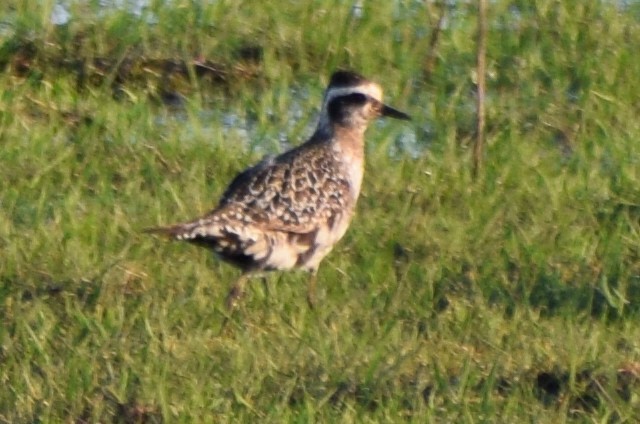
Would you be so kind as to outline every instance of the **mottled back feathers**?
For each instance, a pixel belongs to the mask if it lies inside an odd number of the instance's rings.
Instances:
[[[337,71],[333,76],[326,92],[318,126],[313,136],[305,143],[279,156],[267,158],[236,176],[223,194],[217,207],[201,218],[186,223],[149,230],[212,249],[222,258],[246,271],[299,268],[315,271],[322,259],[345,233],[353,214],[360,189],[364,164],[364,132],[369,121],[381,115],[381,110],[390,110],[398,117],[407,116],[382,104],[382,90],[378,85],[353,72]]]
[[[212,211],[210,215],[225,214],[257,226],[264,230],[298,233],[307,233],[329,219],[337,212],[341,212],[351,203],[349,182],[343,171],[340,161],[331,150],[320,144],[308,143],[276,158],[269,158],[239,175],[224,193],[217,208]]]

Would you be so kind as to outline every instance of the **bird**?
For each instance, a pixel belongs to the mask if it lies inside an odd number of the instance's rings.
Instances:
[[[199,218],[169,226],[149,228],[145,232],[163,235],[212,250],[220,259],[240,269],[241,274],[229,290],[225,302],[226,310],[232,311],[244,293],[246,282],[252,277],[268,271],[304,270],[310,274],[307,290],[307,302],[312,309],[316,304],[316,279],[320,263],[344,235],[353,217],[364,174],[365,132],[369,123],[379,117],[387,117],[410,121],[409,115],[383,103],[383,91],[380,85],[353,71],[339,70],[333,73],[325,92],[317,126],[311,137],[305,142],[277,156],[268,156],[237,175],[225,190],[215,208]]]

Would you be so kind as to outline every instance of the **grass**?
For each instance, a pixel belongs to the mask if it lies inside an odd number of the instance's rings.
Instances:
[[[153,3],[138,16],[123,8],[101,8],[90,3],[70,2],[71,22],[58,28],[48,20],[55,3],[6,2],[0,50],[0,288],[0,422],[326,422],[635,422],[640,420],[640,274],[639,111],[640,64],[634,46],[640,45],[637,1],[619,7],[606,2],[492,2],[488,49],[487,147],[484,170],[476,181],[472,178],[470,145],[474,128],[474,5],[461,2],[447,9],[438,39],[432,36],[441,9],[433,3],[365,1],[362,17],[354,16],[350,4],[321,0],[282,7],[272,2]],[[329,74],[336,67],[353,67],[384,85],[389,103],[415,116],[411,125],[388,121],[368,130],[367,171],[356,219],[345,237],[319,269],[320,307],[312,312],[305,303],[305,275],[296,273],[269,276],[266,287],[254,283],[228,333],[220,334],[223,297],[237,272],[192,246],[162,242],[139,233],[142,228],[192,217],[211,208],[236,171],[308,136]],[[221,67],[224,78],[200,75],[195,59]],[[185,73],[163,71],[166,61],[185,62]],[[429,73],[424,68],[430,53],[437,59]],[[177,98],[176,105],[164,105],[168,95]]]

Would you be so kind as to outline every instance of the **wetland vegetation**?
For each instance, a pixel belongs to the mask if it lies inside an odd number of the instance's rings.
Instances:
[[[476,2],[390,1],[152,1],[128,2],[4,0],[0,12],[0,422],[399,422],[639,422],[640,414],[640,1],[493,0],[489,5],[487,51],[486,142],[483,167],[475,177],[472,171],[476,84]],[[263,157],[299,143],[311,134],[328,77],[335,68],[353,68],[383,85],[389,103],[413,115],[413,123],[383,122],[369,130],[363,194],[351,229],[319,269],[319,308],[310,311],[305,300],[305,274],[270,275],[265,286],[256,281],[227,332],[220,334],[224,297],[237,272],[200,249],[143,235],[141,228],[182,220],[210,209],[235,173]]]

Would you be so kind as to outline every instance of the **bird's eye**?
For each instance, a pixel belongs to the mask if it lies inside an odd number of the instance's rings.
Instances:
[[[331,120],[338,122],[348,118],[356,111],[363,108],[369,100],[368,96],[362,93],[355,92],[333,98],[328,105],[328,113]]]
[[[350,106],[361,106],[365,104],[368,99],[366,95],[362,93],[352,93],[350,94],[344,95],[336,97],[329,102],[329,108],[339,108],[341,109]]]
[[[365,94],[359,93],[352,93],[352,94],[345,96],[345,103],[349,103],[353,104],[362,105],[366,103],[367,101],[367,97]]]

